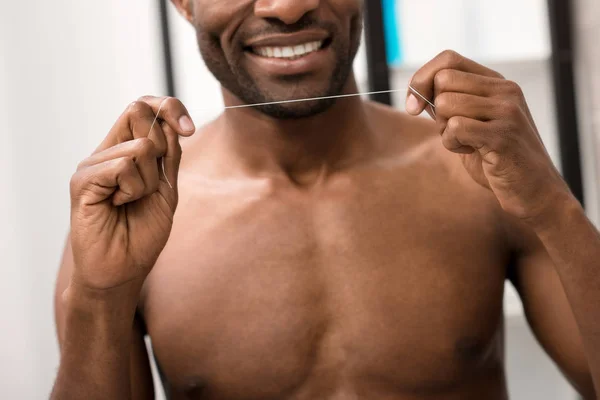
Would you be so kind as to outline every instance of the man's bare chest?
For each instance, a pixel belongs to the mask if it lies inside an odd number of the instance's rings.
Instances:
[[[411,389],[435,380],[439,385],[451,384],[496,355],[502,316],[502,295],[508,258],[501,242],[500,229],[492,223],[492,219],[466,199],[464,206],[448,199],[422,204],[415,198],[385,196],[380,193],[365,193],[360,198],[340,191],[307,208],[304,202],[268,201],[259,198],[215,206],[215,213],[197,213],[185,205],[176,221],[171,240],[146,283],[142,306],[148,329],[164,371],[175,386],[185,387],[191,381],[203,381],[234,397],[250,382],[257,398],[275,397],[315,379],[325,382],[347,379],[354,381],[370,375]]]

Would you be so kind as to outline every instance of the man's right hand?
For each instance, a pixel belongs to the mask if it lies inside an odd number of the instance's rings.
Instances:
[[[74,260],[74,269],[70,284],[94,291],[103,291],[131,285],[139,288],[151,270],[167,242],[172,227],[173,217],[178,202],[177,181],[181,152],[178,135],[191,136],[195,129],[186,109],[179,100],[172,98],[144,97],[130,105],[118,120],[102,143],[94,153],[80,164],[71,181],[71,242]],[[163,101],[158,121],[151,127]],[[161,160],[164,156],[165,179],[163,175]]]

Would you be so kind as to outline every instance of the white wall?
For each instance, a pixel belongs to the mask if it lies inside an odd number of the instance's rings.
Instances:
[[[442,49],[451,48],[467,56],[490,62],[503,62],[515,60],[546,59],[551,52],[549,38],[546,0],[451,0],[396,0],[399,25],[403,44],[405,63],[409,65],[420,65],[433,57]]]
[[[146,93],[160,94],[163,90],[160,40],[155,3],[142,0],[107,0],[100,2],[60,0],[30,0],[26,1],[3,1],[0,14],[0,114],[3,155],[0,159],[0,181],[2,185],[0,235],[1,257],[0,303],[3,318],[0,345],[0,399],[47,399],[59,362],[53,323],[52,294],[60,255],[69,222],[68,181],[78,162],[91,152],[129,102]]]

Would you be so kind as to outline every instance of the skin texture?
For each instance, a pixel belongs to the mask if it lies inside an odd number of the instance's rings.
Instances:
[[[93,156],[81,163],[72,181],[72,222],[56,290],[56,316],[62,359],[52,399],[89,398],[152,399],[153,393],[141,322],[142,318],[174,399],[506,399],[502,303],[504,284],[510,278],[521,295],[529,323],[546,351],[585,398],[594,399],[593,372],[598,370],[597,331],[589,304],[600,304],[584,283],[596,277],[591,266],[600,242],[548,157],[519,87],[496,73],[453,52],[444,52],[418,71],[410,83],[436,104],[437,120],[414,117],[425,109],[425,103],[407,96],[408,114],[356,98],[327,102],[294,103],[271,108],[228,110],[179,144],[176,137],[191,135],[181,118],[188,113],[179,101],[167,98],[158,126],[147,135],[162,99],[145,97],[128,108]],[[196,29],[201,52],[211,71],[222,81],[225,105],[353,92],[358,90],[349,68],[360,34],[361,1],[234,0],[173,2]],[[295,32],[317,27],[326,29],[334,38],[319,69],[299,75],[266,75],[242,46],[256,36]],[[171,189],[161,175],[159,158],[165,157],[167,177],[177,184]],[[570,230],[553,229],[553,225],[573,220]],[[588,251],[568,239],[574,236]]]

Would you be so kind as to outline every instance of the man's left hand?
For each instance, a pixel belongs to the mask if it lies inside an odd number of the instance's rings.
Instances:
[[[411,86],[426,98],[433,99],[436,107],[435,120],[444,145],[448,150],[460,154],[464,166],[472,178],[481,185],[492,190],[504,210],[528,223],[536,223],[552,213],[566,201],[573,201],[573,197],[567,185],[554,165],[541,139],[529,110],[521,88],[515,83],[505,79],[502,75],[452,51],[445,51],[420,69],[411,79]],[[426,102],[409,92],[406,107],[409,114],[418,115],[429,108]]]

